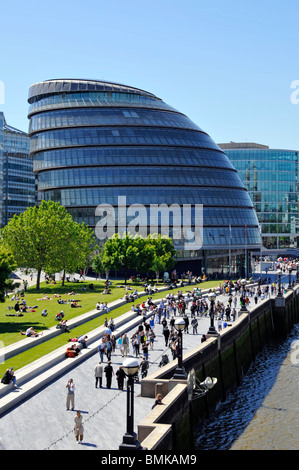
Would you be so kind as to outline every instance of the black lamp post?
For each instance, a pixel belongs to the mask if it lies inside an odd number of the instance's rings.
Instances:
[[[178,365],[173,376],[173,379],[181,380],[185,380],[187,379],[187,375],[183,367],[182,350],[182,332],[184,329],[186,325],[184,319],[179,317],[175,321],[174,325],[175,327],[178,332]]]
[[[210,301],[210,325],[207,335],[214,336],[218,336],[217,332],[214,325],[214,306],[216,298],[216,294],[213,292],[207,295]]]
[[[278,279],[278,292],[277,297],[281,297],[283,296],[281,290],[281,279],[282,271],[280,269],[277,271]]]
[[[292,289],[291,278],[292,268],[293,270],[292,266],[290,266],[288,267],[289,275],[289,283],[288,288],[289,290]]]
[[[131,358],[127,358],[124,362],[122,367],[125,373],[128,378],[127,385],[127,429],[125,434],[123,437],[123,443],[119,446],[119,450],[141,450],[140,442],[137,440],[137,436],[134,430],[134,380],[133,376],[135,375],[138,370],[139,365],[137,359]]]

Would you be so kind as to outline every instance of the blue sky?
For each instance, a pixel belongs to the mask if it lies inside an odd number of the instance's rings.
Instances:
[[[252,141],[268,145],[273,148],[286,148],[299,150],[299,104],[291,104],[291,83],[299,78],[298,43],[298,23],[299,5],[296,0],[225,1],[179,0],[116,0],[109,2],[101,0],[77,1],[66,0],[43,2],[18,0],[1,4],[0,53],[0,80],[5,84],[5,101],[0,107],[10,125],[27,131],[28,91],[30,84],[52,78],[90,78],[108,80],[142,88],[155,94],[172,106],[187,115],[218,143],[232,141]]]

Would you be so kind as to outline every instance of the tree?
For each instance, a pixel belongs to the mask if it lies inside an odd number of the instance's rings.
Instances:
[[[0,246],[0,302],[4,302],[6,294],[8,288],[13,288],[13,281],[9,279],[10,274],[18,267],[15,261],[11,252],[3,247]]]
[[[138,248],[133,238],[130,234],[124,233],[122,237],[117,233],[116,233],[105,242],[103,249],[103,255],[102,262],[105,263],[106,267],[109,265],[110,269],[116,271],[120,270],[124,270],[125,274],[125,285],[127,281],[127,274],[129,269],[135,269],[138,262],[138,257],[139,255]]]
[[[65,272],[73,273],[80,269],[84,270],[91,265],[92,256],[97,247],[93,231],[84,223],[80,224],[76,223],[71,219],[68,218],[65,222],[64,228],[57,241],[56,248],[56,253],[53,257],[54,261],[53,265],[49,264],[47,269],[51,272],[63,271],[62,280],[62,285],[64,285],[65,277]]]
[[[135,266],[137,273],[144,274],[148,273],[148,272],[153,270],[153,265],[155,258],[155,249],[154,245],[150,242],[149,238],[144,238],[137,234],[134,238],[134,243],[137,248],[138,252],[138,257],[136,261],[136,266]]]
[[[10,249],[19,267],[33,269],[37,269],[37,279],[36,288],[40,289],[40,277],[42,270],[49,272],[57,272],[65,269],[73,272],[77,266],[86,262],[87,252],[90,256],[90,249],[91,231],[85,226],[76,224],[65,208],[58,203],[51,201],[41,201],[40,207],[29,207],[26,211],[19,215],[15,215],[1,231],[1,243],[6,247]]]
[[[176,263],[176,250],[173,244],[173,240],[167,236],[163,236],[159,234],[148,235],[147,240],[148,244],[153,247],[154,251],[154,256],[151,269],[156,273],[156,278],[159,278],[159,274],[161,271],[165,272],[172,268]]]
[[[95,255],[92,261],[92,267],[94,271],[100,275],[103,272],[105,272],[106,278],[108,281],[109,277],[110,270],[114,269],[114,261],[108,256],[106,251],[102,248],[100,252]]]

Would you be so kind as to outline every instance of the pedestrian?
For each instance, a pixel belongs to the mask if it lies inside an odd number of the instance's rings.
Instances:
[[[98,348],[100,356],[101,363],[102,362],[103,362],[105,350],[105,339],[103,338],[101,338],[101,341]]]
[[[74,410],[74,406],[75,390],[75,386],[73,380],[74,379],[69,379],[66,386],[67,390],[66,409],[69,410],[71,405],[71,409]]]
[[[129,345],[129,339],[126,333],[124,333],[122,343],[123,350],[122,348],[122,355],[126,357],[127,357]]]
[[[142,352],[145,357],[146,360],[148,360],[149,349],[148,351],[149,342],[144,342],[142,346]]]
[[[193,334],[197,334],[198,321],[196,317],[194,316],[191,321],[191,324],[193,328]]]
[[[153,350],[154,344],[155,334],[153,330],[150,330],[149,336],[150,348],[152,350]]]
[[[147,376],[147,373],[149,368],[149,364],[148,359],[147,361],[144,355],[140,364],[141,376],[143,378]]]
[[[106,351],[107,361],[111,361],[112,345],[112,341],[111,343],[110,337],[106,343]]]
[[[187,315],[184,315],[183,320],[184,318],[185,324],[184,332],[188,334],[189,332],[189,319]]]
[[[165,347],[169,346],[168,345],[168,342],[170,333],[169,329],[167,325],[166,324],[163,330],[163,334],[165,339]]]
[[[119,366],[119,368],[116,373],[116,377],[118,385],[118,389],[121,390],[123,390],[124,385],[125,373],[122,367],[123,366]]]
[[[103,371],[103,367],[101,361],[99,361],[99,362],[94,368],[95,384],[95,388],[97,388],[99,383],[99,387],[102,388],[102,383]]]
[[[138,335],[136,333],[135,338],[133,344],[134,345],[135,353],[136,357],[139,356],[140,352],[140,340]]]
[[[79,444],[81,444],[83,439],[83,435],[84,429],[82,421],[82,416],[79,410],[78,410],[74,419],[74,430],[76,442]]]
[[[105,374],[106,378],[106,385],[107,389],[110,389],[111,387],[112,377],[114,374],[113,367],[111,366],[111,362],[110,359],[107,363],[107,364],[104,369]]]
[[[122,342],[123,344],[123,338],[121,333],[117,340],[117,346],[123,358],[123,347]]]

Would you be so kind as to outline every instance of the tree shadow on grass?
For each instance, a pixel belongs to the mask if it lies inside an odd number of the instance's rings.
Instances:
[[[32,327],[34,328],[36,332],[41,331],[43,331],[48,328],[42,323],[29,321],[25,322],[9,322],[9,321],[4,323],[0,323],[0,334],[16,333],[22,331],[26,331],[27,328]]]

